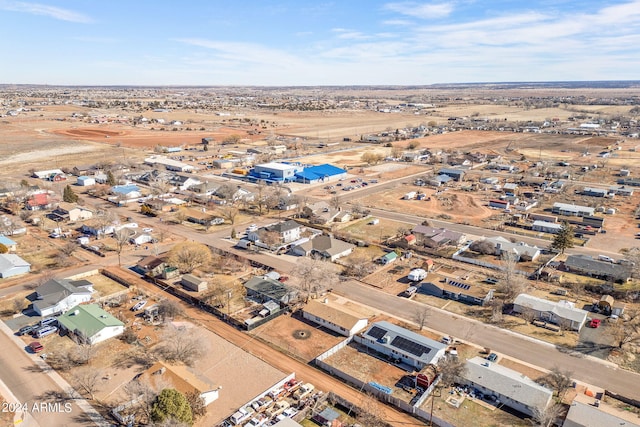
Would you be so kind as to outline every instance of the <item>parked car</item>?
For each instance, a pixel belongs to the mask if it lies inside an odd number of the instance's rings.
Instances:
[[[599,327],[601,323],[601,319],[592,319],[589,324],[590,327],[593,328],[597,328]]]
[[[28,346],[29,350],[34,353],[37,353],[43,350],[44,349],[43,345],[39,342],[37,341],[33,341],[35,342],[31,342]]]
[[[142,309],[147,303],[147,301],[146,300],[142,300],[135,304],[131,309],[131,311],[138,311]]]
[[[39,324],[41,327],[48,326],[53,326],[57,325],[57,319],[52,317],[48,317],[43,319],[39,322]]]
[[[498,355],[495,353],[490,353],[486,359],[492,362],[496,362],[498,359]]]
[[[54,326],[44,326],[36,331],[34,335],[36,338],[40,338],[56,333],[58,330],[58,328]]]
[[[22,336],[22,335],[31,334],[35,331],[38,327],[34,325],[28,325],[21,328],[17,331],[17,335]]]

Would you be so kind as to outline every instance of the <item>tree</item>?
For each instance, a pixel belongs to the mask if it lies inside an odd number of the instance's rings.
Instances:
[[[159,422],[163,422],[167,420],[175,420],[182,423],[192,424],[193,420],[193,415],[189,403],[184,395],[175,389],[165,388],[161,392],[156,399],[151,410],[151,417],[153,421]]]
[[[211,262],[212,256],[211,252],[207,246],[201,243],[193,242],[182,242],[175,245],[171,250],[169,254],[169,263],[179,268],[181,273],[190,273],[195,269]]]
[[[563,222],[561,227],[558,233],[554,237],[554,239],[551,244],[552,249],[560,251],[560,253],[564,253],[566,249],[574,247],[574,228],[567,223],[568,222]]]
[[[70,186],[71,185],[68,185],[64,188],[63,193],[63,201],[69,203],[75,203],[78,201],[78,197]]]
[[[640,277],[640,247],[633,247],[631,248],[626,248],[619,250],[625,257],[628,262],[628,266],[630,270],[632,277],[636,278]]]
[[[198,392],[193,391],[189,392],[185,396],[188,402],[191,409],[194,421],[203,416],[207,414],[205,402]]]
[[[95,400],[95,392],[97,391],[98,381],[100,374],[100,372],[94,368],[88,368],[88,367],[76,372],[73,376],[73,381],[77,387],[85,392],[89,395],[91,400]]]
[[[463,375],[466,369],[465,364],[462,360],[454,357],[445,357],[438,362],[437,369],[441,379],[441,384],[445,387],[449,387],[453,385],[459,377]]]
[[[5,245],[1,243],[0,244],[0,254],[5,254],[9,252],[9,248]]]
[[[518,272],[517,265],[517,255],[509,253],[504,253],[503,258],[502,269],[500,274],[501,278],[499,285],[498,290],[504,294],[505,302],[509,303],[513,301],[517,296],[525,291],[527,286],[526,278]]]
[[[384,157],[380,154],[373,152],[368,151],[364,153],[363,153],[360,160],[368,165],[375,165],[379,163],[383,158]]]
[[[300,281],[300,286],[307,299],[311,293],[320,292],[328,288],[332,287],[334,283],[338,280],[338,276],[331,263],[315,257],[303,258],[297,262],[292,272],[292,274],[298,277]]]
[[[484,255],[495,254],[496,250],[494,244],[488,241],[484,240],[475,240],[468,248],[473,251]]]
[[[116,181],[115,177],[111,170],[108,170],[107,172],[107,176],[106,183],[110,186],[115,186],[117,182]]]
[[[558,418],[560,418],[563,413],[565,409],[564,406],[558,403],[553,403],[555,404],[550,405],[543,409],[539,407],[535,407],[533,411],[533,417],[531,421],[537,426],[542,427],[550,427],[554,425]]]
[[[339,196],[336,194],[331,197],[330,206],[337,210],[341,208],[342,203]]]
[[[162,344],[158,350],[165,359],[171,361],[179,361],[187,365],[191,365],[204,354],[207,349],[204,343],[206,342],[195,329],[189,331],[184,327],[177,327],[170,325],[165,328],[161,335],[162,339]]]
[[[239,209],[235,206],[232,204],[228,204],[223,206],[219,209],[220,214],[223,218],[231,223],[231,225],[234,225],[238,215],[239,215]]]
[[[550,387],[554,389],[556,394],[561,401],[565,393],[572,385],[574,381],[570,377],[574,374],[570,371],[564,371],[560,368],[556,366],[551,369],[548,374],[538,379],[537,382]]]
[[[500,323],[503,318],[503,314],[504,300],[495,298],[488,303],[491,308],[492,312],[490,321],[493,323]]]
[[[375,268],[364,255],[356,255],[349,258],[345,267],[344,271],[344,275],[361,279],[373,272]]]
[[[157,399],[158,393],[152,388],[148,382],[137,379],[131,381],[124,386],[124,391],[129,400],[136,400],[137,402],[135,409],[136,414],[138,415],[146,421],[150,421],[154,403]],[[158,384],[159,379],[155,379],[155,383]]]
[[[76,242],[72,241],[67,241],[63,246],[59,248],[59,252],[67,257],[69,257],[78,249],[78,245]]]
[[[431,310],[426,306],[422,306],[420,307],[415,309],[413,314],[413,318],[414,320],[418,325],[420,330],[424,330],[423,329],[427,322],[431,314]]]
[[[114,232],[114,238],[116,245],[116,250],[118,257],[118,265],[121,266],[121,254],[124,248],[129,242],[131,234],[130,230],[127,228],[122,228]]]
[[[628,344],[640,342],[640,316],[639,312],[629,312],[625,315],[625,319],[620,318],[616,323],[612,324],[610,334],[613,339],[613,343],[617,348],[621,349]]]
[[[163,299],[158,305],[158,313],[160,317],[164,320],[169,319],[173,319],[184,314],[184,310],[183,309],[178,302],[170,299]]]

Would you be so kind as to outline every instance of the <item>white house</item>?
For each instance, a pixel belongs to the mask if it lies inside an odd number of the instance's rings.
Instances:
[[[57,207],[53,210],[52,214],[59,218],[63,220],[67,220],[71,222],[81,221],[90,219],[93,217],[93,213],[90,209],[70,203],[64,202],[60,202]]]
[[[541,320],[560,325],[567,329],[578,331],[583,327],[586,321],[588,313],[587,311],[575,307],[574,303],[564,300],[556,302],[550,301],[527,294],[520,294],[515,299],[513,305],[513,311],[519,313],[532,312],[535,317]]]
[[[315,300],[310,300],[303,309],[303,317],[311,321],[335,332],[345,336],[351,336],[359,332],[367,326],[368,322],[367,317],[361,317],[345,312],[337,307],[330,300],[326,299],[321,301]]]
[[[396,360],[397,363],[401,363],[409,366],[417,370],[420,370],[430,364],[436,364],[444,356],[447,345],[385,321],[379,321],[371,325],[364,333],[354,336],[354,340],[376,351]]]
[[[21,274],[28,273],[30,270],[30,263],[29,263],[17,255],[13,254],[0,254],[0,278],[6,278]]]
[[[515,256],[516,260],[529,261],[534,261],[541,255],[541,249],[535,246],[531,246],[523,242],[514,243],[500,236],[496,236],[498,237],[486,238],[484,240],[494,245],[495,249],[495,254],[499,256],[503,256],[506,254],[511,254]]]
[[[324,258],[332,260],[332,262],[342,257],[347,256],[352,253],[355,247],[353,244],[340,240],[328,235],[317,235],[317,236],[296,246],[292,249],[293,253],[299,256],[307,256],[317,254]]]
[[[302,226],[293,220],[288,220],[286,221],[269,225],[248,233],[247,238],[254,242],[260,241],[261,235],[268,232],[272,232],[277,233],[282,243],[289,243],[300,239]]]
[[[80,280],[74,281],[63,279],[51,279],[36,288],[36,299],[33,303],[33,308],[36,313],[43,317],[65,312],[76,305],[90,301],[94,292],[92,283],[86,280]]]
[[[175,365],[159,361],[142,373],[141,379],[150,384],[152,388],[160,390],[161,388],[171,387],[186,395],[187,394],[195,393],[201,398],[206,406],[218,399],[221,387],[214,387],[208,380],[198,373],[183,365]]]
[[[490,362],[483,358],[477,356],[466,361],[464,370],[459,378],[459,382],[464,385],[468,385],[479,390],[486,396],[495,396],[501,404],[514,409],[532,417],[537,411],[544,411],[552,401],[553,390],[545,387],[518,372],[495,363]]]
[[[0,235],[0,244],[4,245],[8,250],[10,252],[15,252],[17,248],[17,246],[16,242],[7,237],[3,235]]]
[[[74,306],[64,314],[58,317],[58,323],[62,329],[74,335],[81,342],[87,343],[92,345],[120,335],[124,332],[124,323],[105,311],[97,304],[88,304]]]

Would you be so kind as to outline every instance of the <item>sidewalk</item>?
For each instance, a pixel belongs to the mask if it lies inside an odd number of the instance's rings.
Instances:
[[[77,393],[73,387],[45,362],[39,356],[34,356],[32,359],[36,365],[38,365],[44,373],[50,377],[68,396],[72,398],[74,403],[97,425],[103,427],[109,427],[113,424],[106,420],[83,398]],[[13,331],[2,321],[0,321],[0,331],[6,335],[20,348],[24,348],[24,343],[21,339],[14,335]],[[13,399],[15,403],[18,401],[0,380],[0,390],[8,400]],[[29,424],[24,425],[39,427],[39,424],[28,414],[20,413],[22,419],[30,420]],[[21,422],[18,412],[14,421]],[[9,396],[5,395],[5,392],[8,392]]]

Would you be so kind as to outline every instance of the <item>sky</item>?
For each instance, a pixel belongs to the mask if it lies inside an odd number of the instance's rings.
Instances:
[[[223,85],[292,86],[350,85],[423,85],[447,83],[550,81],[640,80],[640,0],[623,1],[523,0],[380,1],[376,0],[182,0],[42,0],[38,2],[0,0],[0,84],[195,86]]]

